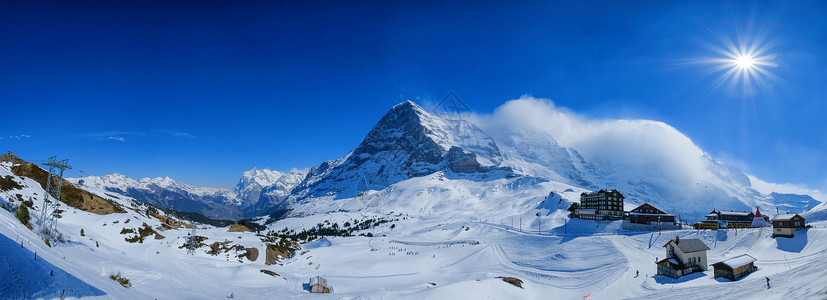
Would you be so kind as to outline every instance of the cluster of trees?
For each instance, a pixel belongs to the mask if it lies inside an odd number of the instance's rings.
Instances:
[[[290,239],[296,241],[309,242],[327,236],[353,236],[358,231],[366,230],[380,225],[386,223],[391,222],[391,220],[379,218],[372,218],[360,221],[356,220],[347,221],[340,226],[338,222],[333,223],[326,221],[322,223],[318,223],[316,226],[309,229],[304,229],[299,232],[291,229],[285,228],[277,232],[269,231],[264,235],[262,235],[264,242],[277,242],[282,239]],[[368,232],[357,235],[372,237],[372,233]]]

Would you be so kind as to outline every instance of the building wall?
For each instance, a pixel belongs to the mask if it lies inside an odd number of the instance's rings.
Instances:
[[[581,194],[580,204],[583,209],[596,209],[598,214],[602,214],[616,218],[620,218],[623,216],[624,198],[621,193],[613,190],[609,191],[602,190],[594,193],[585,193]]]
[[[794,232],[798,229],[792,228],[774,228],[773,233],[773,235],[778,236],[783,236],[792,237],[794,236]]]
[[[693,264],[690,260],[692,257],[699,259],[694,264],[698,264],[703,270],[708,270],[707,263],[707,258],[706,251],[699,251],[688,253],[683,253],[680,248],[674,245],[674,243],[670,243],[670,247],[674,247],[674,251],[675,255],[682,263],[686,265]]]
[[[625,230],[644,230],[648,231],[669,230],[677,230],[682,229],[680,225],[672,223],[662,223],[660,226],[656,225],[648,225],[632,223],[627,220],[624,220],[621,225],[621,228]]]
[[[727,278],[734,281],[739,279],[753,272],[754,270],[754,263],[751,263],[732,270],[728,268],[714,268],[714,277],[722,277]]]
[[[670,215],[664,215],[660,216],[654,215],[644,215],[630,214],[629,216],[630,222],[638,224],[653,225],[657,225],[658,221],[658,217],[660,217],[660,223],[675,223],[675,217]]]

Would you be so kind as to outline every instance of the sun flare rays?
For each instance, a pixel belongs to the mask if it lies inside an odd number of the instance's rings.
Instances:
[[[760,90],[766,90],[770,81],[777,78],[769,69],[777,67],[775,61],[776,55],[769,52],[772,43],[765,42],[762,38],[754,37],[750,39],[738,36],[736,44],[731,38],[724,36],[719,36],[720,44],[707,47],[715,53],[717,57],[710,57],[699,60],[703,63],[712,65],[712,73],[720,73],[714,85],[715,89],[725,84],[728,90],[737,92],[743,96],[749,97],[753,96]]]

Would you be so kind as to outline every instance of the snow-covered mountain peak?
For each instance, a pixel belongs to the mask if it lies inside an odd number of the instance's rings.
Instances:
[[[371,190],[380,190],[394,183],[411,178],[430,174],[443,170],[449,170],[455,173],[469,173],[481,174],[500,167],[503,157],[493,139],[472,123],[460,120],[448,120],[430,113],[412,101],[406,101],[391,108],[369,132],[359,146],[339,160],[325,162],[321,165],[312,169],[305,180],[298,188],[300,198],[328,195],[335,195],[339,197],[351,197],[362,191]]]
[[[267,169],[259,169],[254,167],[254,168],[248,171],[243,172],[240,180],[238,186],[248,186],[252,184],[256,184],[262,187],[271,185],[275,183],[278,179],[284,175],[284,173]]]

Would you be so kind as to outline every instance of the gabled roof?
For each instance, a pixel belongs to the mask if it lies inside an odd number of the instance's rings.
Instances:
[[[773,221],[777,221],[775,220],[782,221],[788,221],[792,219],[793,217],[798,216],[804,219],[804,218],[797,214],[780,214],[782,215],[778,215],[773,218]]]
[[[713,264],[713,266],[718,265],[724,265],[728,267],[733,270],[746,265],[753,263],[757,259],[747,254],[743,254],[738,256]]]
[[[682,252],[686,253],[700,251],[711,250],[708,246],[699,239],[677,239],[675,240],[671,240],[662,247],[665,247],[671,243],[674,243]]]
[[[660,213],[657,214],[666,214],[665,211],[661,210],[654,206],[648,203],[645,203],[637,207],[631,211],[629,212],[635,212],[635,210],[641,209],[645,207],[646,206],[650,207]]]
[[[707,216],[721,215],[736,216],[744,216],[755,215],[751,212],[731,211],[718,211],[714,210],[709,214]]]

